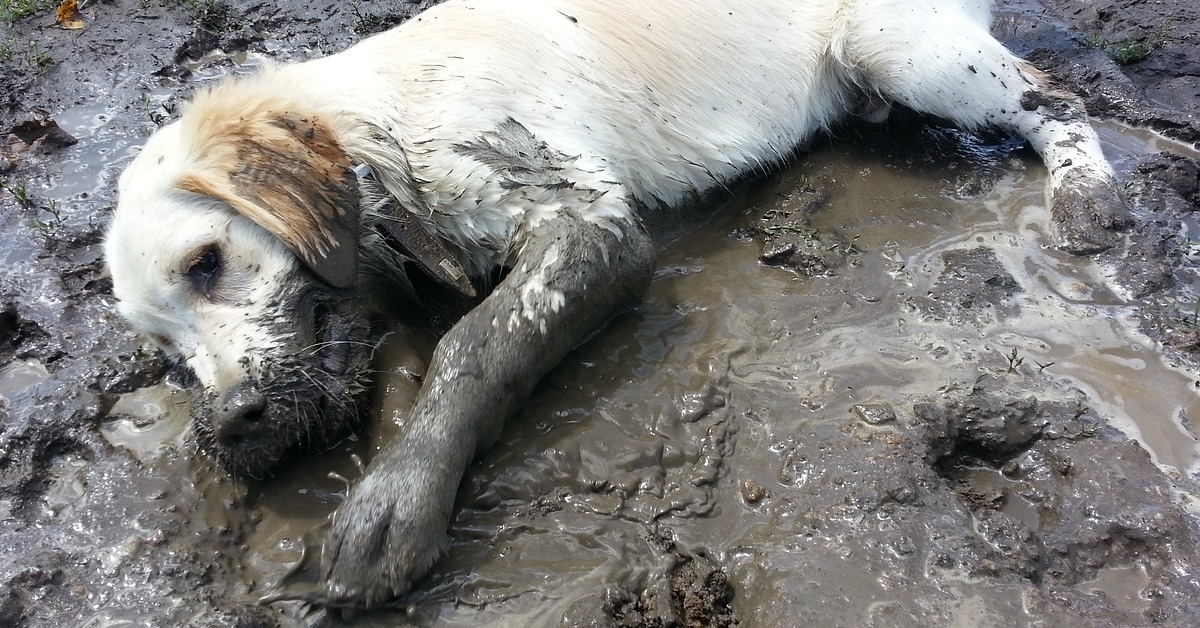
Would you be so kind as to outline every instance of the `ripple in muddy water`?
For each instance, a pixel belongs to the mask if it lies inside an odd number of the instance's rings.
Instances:
[[[21,395],[29,389],[49,379],[49,372],[43,364],[35,360],[24,360],[12,362],[0,369],[0,401],[6,404],[21,403]]]

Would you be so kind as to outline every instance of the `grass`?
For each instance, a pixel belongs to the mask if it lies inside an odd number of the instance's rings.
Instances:
[[[220,32],[226,29],[230,13],[230,8],[228,4],[215,0],[187,0],[191,6],[194,18],[201,27],[214,32]]]
[[[1112,59],[1120,65],[1126,65],[1139,62],[1147,58],[1161,43],[1157,44],[1149,41],[1139,41],[1127,38],[1120,43],[1109,49],[1109,54]]]
[[[234,21],[234,10],[227,0],[181,0],[182,3],[190,8],[193,20],[202,28],[212,33],[223,33],[237,30]]]
[[[1108,40],[1101,33],[1090,33],[1085,35],[1081,43],[1086,49],[1103,49],[1113,61],[1120,65],[1128,65],[1142,61],[1149,57],[1154,51],[1162,47],[1170,38],[1171,21],[1167,21],[1144,38],[1136,38],[1128,36],[1119,41]]]
[[[1019,357],[1018,350],[1014,347],[1005,357],[1008,362],[1006,369],[1006,373],[1013,374],[1011,373],[1016,373],[1019,368],[1024,362],[1024,358]]]
[[[13,22],[50,8],[54,7],[57,3],[53,0],[0,0],[0,21]]]
[[[32,201],[27,192],[25,185],[23,181],[17,181],[11,184],[0,180],[0,191],[5,191],[12,195],[17,204],[24,208],[31,207]]]
[[[12,60],[25,61],[38,75],[44,75],[48,73],[53,63],[53,56],[47,51],[42,49],[38,42],[30,39],[25,47],[9,40],[0,42],[0,62],[6,62]]]
[[[24,209],[33,210],[35,226],[44,238],[53,238],[62,230],[65,221],[58,203],[53,199],[47,199],[44,206],[38,207],[23,181],[8,182],[0,181],[0,192],[6,192],[11,195],[18,206]]]
[[[48,238],[53,237],[63,227],[64,221],[56,201],[50,198],[47,205],[44,209],[44,213],[49,214],[49,218],[44,221],[41,217],[41,211],[35,219],[36,226],[43,236]]]
[[[29,53],[29,62],[35,69],[39,75],[44,75],[48,73],[53,59],[49,52],[42,50],[40,46],[37,42],[32,42]]]
[[[139,10],[144,11],[154,6],[164,7],[168,6],[185,7],[190,11],[192,18],[199,27],[214,33],[221,33],[236,29],[232,19],[234,12],[232,6],[227,0],[139,0],[138,4]]]
[[[1098,49],[1106,46],[1107,42],[1101,33],[1090,33],[1085,36],[1082,41],[1083,46],[1088,49]]]
[[[794,234],[802,236],[806,243],[812,246],[819,242],[819,234],[818,230],[811,228],[793,224],[782,224],[780,225],[771,225],[765,226],[760,229],[762,233],[768,236],[779,236],[787,234]]]
[[[143,97],[143,107],[146,117],[156,126],[161,127],[167,118],[159,109],[158,105],[154,103],[147,93]]]

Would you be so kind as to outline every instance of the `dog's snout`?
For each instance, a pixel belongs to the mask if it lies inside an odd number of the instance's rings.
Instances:
[[[266,396],[254,384],[245,384],[233,389],[217,409],[213,419],[215,435],[221,445],[230,449],[237,449],[251,446],[258,436],[264,432],[267,404]]]

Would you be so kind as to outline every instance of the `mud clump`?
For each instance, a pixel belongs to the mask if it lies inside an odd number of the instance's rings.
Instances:
[[[986,247],[976,247],[971,249],[950,251],[942,255],[943,270],[928,294],[914,299],[911,304],[916,310],[933,319],[959,324],[975,318],[994,320],[998,314],[1014,315],[1020,311],[1010,300],[1022,291],[1021,287],[1010,273],[1003,267],[994,251]]]
[[[716,564],[702,556],[681,556],[668,575],[669,599],[661,599],[661,591],[653,587],[640,595],[624,588],[609,590],[603,605],[604,614],[611,619],[613,628],[727,628],[740,625],[730,606],[734,593],[726,575]]]
[[[776,207],[761,213],[741,235],[752,237],[760,242],[762,262],[768,265],[791,269],[806,277],[827,276],[835,273],[859,253],[852,243],[833,233],[819,231],[809,224],[807,216],[826,208],[830,199],[832,182],[823,181],[806,181],[797,189],[788,191],[784,200]]]
[[[1177,286],[1175,271],[1195,256],[1194,245],[1181,236],[1183,223],[1200,205],[1200,164],[1195,159],[1167,153],[1158,153],[1140,160],[1133,169],[1126,185],[1126,192],[1134,209],[1142,218],[1130,235],[1126,252],[1117,262],[1116,280],[1136,299],[1166,292]]]
[[[1147,91],[1151,100],[1159,102],[1172,109],[1187,111],[1200,108],[1200,80],[1186,69],[1196,60],[1200,45],[1196,38],[1200,7],[1190,2],[1173,2],[1171,13],[1164,14],[1164,7],[1131,0],[1047,0],[1046,4],[1061,14],[1068,25],[1080,32],[1083,45],[1122,67],[1136,86]]]
[[[1007,401],[984,395],[976,395],[968,398],[953,400],[940,406],[923,403],[914,405],[915,416],[926,422],[928,429],[926,436],[930,447],[930,455],[939,462],[950,456],[973,452],[994,460],[1006,460],[1016,452],[1026,448],[1040,436],[1048,421],[1041,403],[1033,397]]]
[[[185,628],[277,628],[281,625],[279,619],[265,606],[245,604],[229,609],[222,609],[205,612],[199,617],[189,622]]]
[[[48,334],[34,321],[25,319],[19,313],[17,304],[9,302],[0,307],[0,363],[7,363],[16,358],[27,358],[30,354],[21,347],[33,342],[45,339]]]

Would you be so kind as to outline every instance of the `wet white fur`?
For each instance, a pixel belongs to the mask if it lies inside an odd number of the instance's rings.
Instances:
[[[267,311],[280,286],[298,272],[296,257],[272,234],[217,201],[173,189],[170,185],[181,160],[176,127],[167,127],[153,137],[136,161],[120,178],[120,203],[106,242],[106,255],[120,312],[134,328],[147,335],[167,353],[184,357],[202,385],[212,391],[228,391],[260,370],[261,358],[282,345],[284,341],[250,318]],[[227,288],[222,291],[222,299],[212,300],[193,292],[184,272],[200,250],[215,242],[221,244]]]

